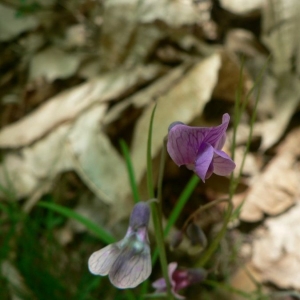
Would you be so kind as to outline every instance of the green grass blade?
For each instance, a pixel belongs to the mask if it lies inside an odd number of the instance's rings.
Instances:
[[[40,201],[37,205],[44,208],[54,211],[68,218],[71,218],[77,221],[82,224],[89,230],[98,236],[101,241],[107,244],[113,243],[117,240],[105,230],[98,225],[77,213],[70,209],[60,205],[53,203],[44,202]]]
[[[156,241],[159,254],[160,260],[163,276],[165,279],[167,287],[167,292],[169,300],[174,298],[171,292],[171,287],[168,274],[168,268],[166,255],[164,242],[164,238],[162,224],[162,217],[160,211],[158,202],[152,202],[151,205],[152,216],[155,233]],[[153,181],[152,162],[152,157],[151,153],[152,145],[152,136],[153,122],[156,109],[156,103],[151,115],[148,133],[147,150],[147,180],[148,194],[150,199],[153,199],[155,197]]]
[[[182,211],[187,201],[188,200],[198,184],[200,180],[198,176],[194,174],[189,181],[182,192],[176,204],[169,217],[166,227],[164,231],[164,235],[167,236],[172,226],[174,225]]]
[[[130,156],[128,147],[124,140],[120,140],[120,144],[123,155],[124,156],[127,168],[129,179],[132,191],[132,193],[134,201],[135,204],[139,202],[140,200],[137,183],[135,177],[134,171],[132,163]]]
[[[155,197],[153,181],[152,161],[152,150],[151,152],[152,146],[152,138],[153,122],[156,109],[156,103],[153,109],[150,120],[149,128],[148,132],[147,147],[147,183],[149,199],[153,198]]]

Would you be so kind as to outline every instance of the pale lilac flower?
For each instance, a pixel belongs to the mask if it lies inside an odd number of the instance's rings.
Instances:
[[[173,160],[178,166],[185,165],[189,169],[193,170],[203,181],[208,178],[214,173],[223,176],[228,175],[235,169],[235,164],[229,156],[225,152],[221,150],[224,145],[226,137],[226,132],[230,118],[229,114],[223,114],[222,124],[215,127],[191,127],[179,122],[175,122],[170,125],[169,128],[167,148],[169,154]]]
[[[193,284],[199,283],[206,279],[207,271],[203,269],[195,269],[177,270],[178,263],[173,262],[168,265],[168,272],[171,288],[172,293],[176,299],[185,299],[185,297],[176,293],[180,290]],[[167,289],[165,278],[161,278],[152,283],[152,287],[156,289],[154,293],[165,293]]]
[[[140,202],[135,205],[131,214],[129,226],[126,235],[121,241],[107,246],[100,250],[93,253],[89,258],[88,265],[90,272],[94,274],[103,276],[108,275],[110,280],[113,285],[121,289],[130,288],[134,288],[149,277],[152,269],[149,242],[147,229],[150,216],[150,208],[148,204],[144,202]]]

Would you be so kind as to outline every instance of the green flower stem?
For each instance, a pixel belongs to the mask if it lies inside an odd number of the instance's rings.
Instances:
[[[158,179],[157,190],[157,197],[160,205],[160,212],[162,215],[162,189],[164,170],[166,158],[166,144],[167,140],[166,136],[163,140],[163,144],[161,153],[161,157],[160,162]]]
[[[135,204],[139,202],[140,200],[139,192],[138,189],[135,177],[134,170],[132,165],[132,161],[131,161],[128,147],[124,140],[120,140],[120,144],[126,164],[128,172],[129,179],[133,196],[133,197]]]
[[[185,205],[200,180],[196,175],[193,175],[189,181],[185,188],[181,194],[170,216],[169,217],[167,224],[164,230],[164,237],[165,237],[169,234],[170,230],[177,220]],[[158,250],[156,249],[152,257],[152,261],[154,265],[158,257]]]
[[[166,255],[164,242],[164,238],[162,224],[162,220],[158,203],[152,201],[151,206],[152,216],[155,233],[156,241],[158,249],[160,260],[163,276],[165,280],[167,288],[167,293],[168,299],[172,300],[173,296],[171,292],[171,287],[169,278],[168,273],[168,265]],[[154,116],[156,108],[156,105],[155,105],[152,112],[149,126],[147,146],[147,182],[149,198],[151,199],[155,198],[153,181],[152,162],[151,148],[152,138],[152,132]]]
[[[228,198],[219,198],[204,205],[199,207],[199,208],[188,217],[183,226],[181,230],[184,232],[191,221],[193,219],[198,215],[209,208],[210,208],[222,202],[225,202],[229,200]]]
[[[193,175],[184,189],[179,198],[172,212],[169,217],[168,222],[164,231],[165,236],[167,236],[170,230],[177,220],[184,207],[191,195],[200,180],[198,176],[194,175]]]
[[[225,234],[233,212],[234,208],[232,201],[233,196],[238,185],[238,183],[241,177],[247,153],[248,153],[250,145],[252,139],[254,123],[256,118],[257,107],[260,95],[261,87],[261,79],[265,71],[265,69],[268,63],[268,59],[252,88],[248,94],[245,101],[241,105],[241,94],[242,86],[241,81],[243,66],[243,62],[242,65],[240,75],[239,91],[237,93],[237,97],[235,103],[234,126],[234,130],[232,146],[232,157],[234,157],[235,148],[236,142],[236,135],[237,129],[241,116],[246,108],[246,104],[253,90],[257,87],[257,93],[255,101],[254,109],[253,113],[251,117],[250,126],[250,130],[242,162],[237,178],[236,179],[232,173],[231,177],[229,191],[229,197],[228,206],[226,211],[223,225],[220,231],[197,263],[196,262],[197,267],[203,267],[207,262],[216,250],[221,240]]]

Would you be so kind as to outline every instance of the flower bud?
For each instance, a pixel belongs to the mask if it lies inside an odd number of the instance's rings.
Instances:
[[[186,233],[187,237],[190,239],[192,246],[200,245],[203,249],[204,248],[207,246],[207,239],[203,231],[199,226],[194,223],[190,223],[187,228]]]
[[[129,226],[134,230],[135,230],[141,227],[147,227],[149,222],[150,216],[150,208],[148,203],[144,202],[140,202],[135,205],[131,214]]]
[[[176,231],[173,235],[170,242],[170,246],[171,250],[173,250],[177,248],[181,243],[183,240],[183,235],[182,231]]]

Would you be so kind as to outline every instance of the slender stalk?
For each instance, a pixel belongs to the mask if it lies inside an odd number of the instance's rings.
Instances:
[[[217,248],[221,240],[225,234],[226,230],[231,218],[234,208],[232,200],[234,194],[241,176],[247,154],[249,150],[250,145],[252,138],[254,123],[256,118],[256,114],[260,93],[261,86],[260,81],[255,81],[255,88],[258,84],[258,92],[256,98],[254,107],[254,111],[251,118],[250,130],[240,170],[237,178],[234,178],[234,174],[231,174],[231,177],[229,189],[229,196],[228,207],[225,214],[225,218],[221,229],[216,236],[202,256],[196,265],[200,267],[204,266],[213,254]],[[238,92],[235,107],[235,116],[234,128],[232,153],[232,157],[234,157],[235,148],[236,140],[236,133],[238,124],[241,116],[245,109],[246,105],[244,104],[241,105],[241,93]],[[262,76],[268,61],[263,68],[259,78]],[[239,89],[242,87],[239,83]],[[247,99],[249,98],[250,94],[248,94]],[[242,71],[239,75],[242,76]],[[253,91],[254,87],[250,90]],[[243,69],[243,63],[241,67]]]
[[[204,205],[199,207],[196,211],[189,216],[185,222],[182,228],[183,233],[184,232],[191,221],[191,220],[195,218],[195,216],[208,209],[222,202],[228,201],[230,199],[226,198],[221,198],[210,202]]]
[[[206,251],[203,254],[196,264],[197,267],[203,267],[208,261],[217,248],[227,229],[228,224],[230,220],[232,212],[233,212],[233,206],[231,202],[229,202],[222,228],[221,229],[213,240],[210,244]]]
[[[166,282],[168,299],[172,300],[173,296],[171,292],[171,287],[168,274],[168,266],[165,249],[164,240],[163,230],[162,225],[162,221],[159,208],[158,203],[152,201],[151,206],[152,216],[155,233],[156,241],[161,265],[163,276]],[[155,198],[153,182],[152,161],[151,149],[152,139],[152,132],[154,116],[156,108],[156,104],[153,110],[151,116],[148,134],[147,151],[147,182],[149,199]]]
[[[185,205],[200,180],[196,175],[193,175],[189,181],[185,188],[181,194],[173,210],[170,215],[166,226],[164,232],[164,237],[165,237],[169,234],[170,230],[177,220]],[[158,255],[158,250],[156,249],[152,257],[152,262],[155,263],[157,259]]]
[[[140,198],[136,181],[134,171],[130,157],[129,151],[127,145],[124,140],[120,140],[120,144],[126,164],[128,172],[129,179],[133,196],[133,197],[135,204],[139,202],[140,200]]]
[[[164,171],[166,158],[166,143],[167,139],[165,138],[164,137],[163,144],[161,154],[160,164],[159,169],[158,181],[157,186],[157,196],[160,206],[160,212],[162,215],[162,188]]]

